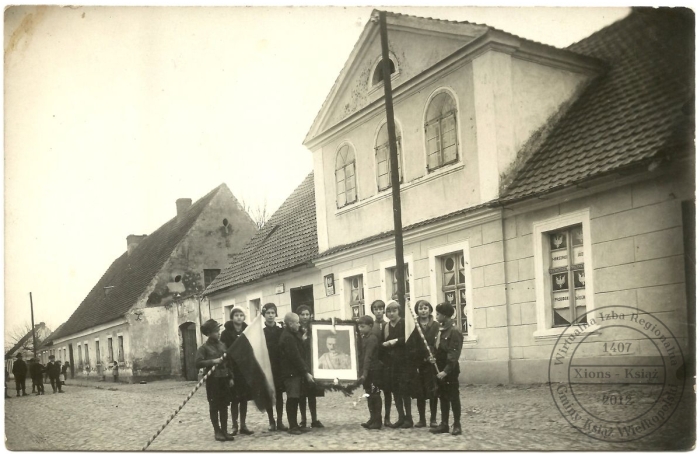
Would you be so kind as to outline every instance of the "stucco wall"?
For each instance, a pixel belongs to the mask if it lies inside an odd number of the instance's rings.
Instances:
[[[149,288],[142,296],[135,307],[147,307],[168,304],[177,298],[186,298],[204,291],[204,269],[224,269],[228,264],[235,253],[239,252],[256,231],[256,226],[227,188],[222,188],[213,198],[197,220],[186,237],[176,248],[168,261],[159,272]]]
[[[127,315],[130,331],[135,347],[132,351],[133,373],[134,377],[138,379],[158,378],[172,376],[182,376],[182,340],[179,328],[182,323],[193,322],[197,327],[197,344],[201,345],[199,326],[198,300],[194,298],[188,298],[165,306],[141,308],[130,311]]]
[[[504,219],[507,293],[509,308],[509,328],[511,368],[511,379],[516,382],[546,381],[547,362],[550,357],[554,340],[534,338],[537,327],[535,284],[535,271],[532,231],[532,222],[558,216],[588,207],[590,211],[594,297],[595,307],[618,304],[640,309],[651,313],[665,323],[678,339],[684,349],[687,345],[687,311],[685,291],[683,237],[681,217],[681,200],[692,197],[692,188],[688,179],[672,176],[623,186],[603,192]],[[607,331],[595,337],[580,353],[584,356],[602,356],[603,343],[613,340]],[[647,351],[649,344],[630,337],[633,355],[642,358],[655,352]]]
[[[426,86],[411,96],[397,101],[395,105],[395,117],[402,140],[402,160],[401,164],[403,176],[402,195],[403,223],[407,225],[477,204],[479,200],[478,164],[476,154],[476,140],[470,66],[466,65],[441,79]],[[349,243],[393,228],[390,188],[378,193],[376,177],[375,139],[379,129],[386,119],[383,113],[366,120],[344,135],[337,137],[316,153],[323,153],[322,160],[315,159],[315,177],[323,179],[323,193],[317,196],[317,203],[325,203],[326,222],[319,220],[319,228],[328,230],[329,247]],[[447,88],[455,94],[458,106],[459,162],[428,174],[426,167],[426,157],[424,125],[424,112],[431,96],[438,88]],[[338,148],[347,141],[355,149],[358,201],[339,210],[336,203],[335,184],[335,159]]]

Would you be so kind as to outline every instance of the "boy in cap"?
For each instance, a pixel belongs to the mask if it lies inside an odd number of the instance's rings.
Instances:
[[[291,312],[286,314],[284,319],[285,325],[279,340],[280,364],[280,373],[287,396],[286,409],[290,435],[300,435],[302,432],[297,422],[297,416],[299,400],[306,396],[306,382],[314,383],[306,357],[302,336],[299,332],[299,316]]]
[[[252,399],[250,390],[246,381],[235,361],[231,360],[230,364],[234,379],[234,386],[232,390],[232,395],[233,399],[231,407],[231,413],[233,425],[232,435],[236,435],[239,431],[238,421],[239,413],[241,422],[240,429],[240,433],[244,435],[250,435],[254,433],[246,427],[247,407],[247,402]],[[221,340],[226,346],[227,350],[243,333],[247,327],[245,321],[245,314],[242,309],[238,307],[234,307],[231,312],[229,321],[224,324],[225,329],[221,336]]]
[[[417,391],[417,406],[419,414],[419,421],[414,427],[419,428],[426,427],[426,398],[430,403],[430,427],[437,427],[436,417],[437,413],[437,404],[436,373],[434,365],[429,362],[430,353],[434,354],[434,347],[439,329],[439,324],[432,318],[433,307],[427,300],[418,300],[413,308],[418,317],[418,323],[426,342],[419,337],[413,337],[413,342],[407,346],[412,361],[418,372],[419,389]],[[430,348],[430,352],[426,347],[426,343]]]
[[[379,342],[373,330],[374,322],[371,316],[365,315],[358,319],[358,328],[361,334],[360,355],[359,363],[360,367],[360,377],[359,381],[363,384],[364,391],[369,396],[367,402],[370,415],[370,419],[365,423],[361,424],[363,428],[374,430],[382,429],[382,401],[380,392],[382,365],[379,361],[378,357],[379,347]]]
[[[211,318],[201,326],[201,333],[207,337],[207,341],[196,351],[195,364],[196,368],[205,368],[205,375],[214,366],[216,366],[213,373],[206,379],[206,388],[210,419],[215,432],[215,440],[220,441],[231,441],[235,439],[227,433],[228,408],[232,400],[230,388],[233,384],[232,376],[227,367],[228,361],[224,361],[223,356],[226,351],[226,346],[219,340],[220,324]]]
[[[463,336],[460,329],[455,325],[455,321],[451,318],[454,314],[455,310],[451,304],[443,302],[436,306],[436,319],[440,324],[439,333],[436,339],[435,348],[435,361],[440,371],[437,375],[438,383],[438,390],[441,412],[441,422],[438,427],[430,429],[431,433],[437,434],[442,433],[449,433],[449,412],[451,404],[454,421],[452,435],[458,435],[462,433],[460,420],[461,406],[458,377],[460,372],[459,363],[463,340]]]
[[[310,427],[315,428],[322,428],[325,426],[317,419],[317,397],[324,397],[325,393],[324,389],[315,385],[315,383],[306,383],[306,398],[302,397],[299,402],[299,406],[301,417],[300,428],[307,428],[306,409],[307,400],[311,418],[311,423]],[[305,352],[307,364],[311,365],[312,343],[312,335],[310,323],[312,318],[311,308],[303,303],[297,309],[297,314],[299,315],[300,329],[304,343]]]
[[[20,395],[20,389],[23,396],[27,396],[25,385],[25,382],[28,369],[26,363],[22,359],[22,353],[17,353],[12,369],[16,386],[17,397],[21,396]]]
[[[276,395],[275,397],[276,401],[275,408],[276,406],[277,419],[276,424],[271,404],[266,410],[268,415],[269,431],[283,430],[287,430],[283,423],[282,414],[284,410],[283,389],[283,381],[280,375],[279,339],[283,329],[276,323],[277,309],[275,303],[268,303],[263,306],[262,313],[265,320],[265,325],[263,329],[271,365]]]

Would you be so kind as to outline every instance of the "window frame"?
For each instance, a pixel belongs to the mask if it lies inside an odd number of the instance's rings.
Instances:
[[[443,257],[459,252],[462,252],[464,259],[465,286],[466,306],[466,314],[469,327],[469,331],[464,337],[463,344],[474,344],[478,342],[478,335],[475,325],[473,288],[470,255],[470,245],[468,240],[457,242],[428,250],[429,264],[431,300],[437,305],[441,299],[438,298],[441,292],[441,280],[438,275],[442,272],[441,261]]]
[[[117,360],[120,365],[125,363],[125,348],[124,337],[122,334],[118,334],[117,337],[118,341],[117,350]]]
[[[581,223],[583,233],[584,267],[584,272],[587,277],[585,288],[586,304],[586,311],[589,312],[595,309],[591,235],[590,226],[590,209],[586,208],[578,211],[539,221],[533,223],[532,228],[535,277],[537,328],[533,335],[537,339],[543,339],[554,338],[562,334],[568,328],[563,326],[553,327],[552,312],[550,261],[549,234]],[[595,326],[591,328],[595,330]]]
[[[338,290],[336,294],[341,298],[340,307],[340,316],[342,319],[351,318],[350,307],[351,284],[350,279],[356,276],[362,275],[362,284],[364,300],[364,306],[365,314],[371,314],[370,305],[368,301],[368,288],[367,267],[365,266],[343,271],[338,274],[339,286]]]
[[[358,170],[357,161],[357,154],[354,146],[348,141],[343,141],[336,149],[334,163],[334,182],[333,186],[336,204],[336,208],[340,209],[356,203],[358,202],[359,198],[357,170]],[[344,193],[345,203],[341,205],[339,202],[340,193],[338,191],[338,171],[342,169],[338,169],[338,160],[341,150],[347,146],[349,151],[353,154],[352,162],[344,164],[342,168],[344,177],[343,182],[345,189]],[[354,189],[354,199],[350,202],[347,201],[347,194],[348,194],[346,170],[352,164],[353,172],[354,186],[350,189]]]
[[[389,272],[390,269],[396,268],[396,257],[380,262],[380,266],[379,270],[380,274],[381,299],[387,301],[391,298],[392,282],[388,282]],[[414,274],[414,263],[413,254],[404,255],[404,262],[409,268],[409,284],[411,291],[411,302],[420,297],[415,294],[416,290]],[[393,276],[393,271],[391,275]]]
[[[375,176],[375,181],[378,194],[390,190],[392,186],[391,179],[390,149],[388,140],[378,145],[379,136],[382,130],[387,124],[386,120],[381,122],[376,130],[374,138],[374,154]],[[394,118],[397,147],[397,151],[399,178],[399,185],[401,186],[404,182],[404,166],[402,160],[403,156],[402,137],[402,129],[400,123]],[[378,162],[379,151],[386,148],[388,184],[384,187],[380,186],[379,177],[379,160]]]
[[[107,338],[108,358],[108,362],[110,365],[113,364],[114,359],[113,338],[112,336],[108,336]]]
[[[380,64],[382,64],[383,57],[381,54],[377,57],[376,57],[371,67],[373,69],[369,72],[367,86],[369,87],[368,91],[370,95],[377,91],[383,88],[383,80],[382,80],[374,84],[374,75]],[[390,79],[393,85],[395,80],[400,76],[401,70],[396,57],[393,52],[389,51],[389,59],[393,62],[395,71],[390,75]]]
[[[101,365],[102,363],[101,359],[100,342],[99,338],[95,338],[95,349],[96,361],[96,365]]]
[[[460,163],[461,159],[459,133],[460,129],[459,124],[459,103],[456,94],[450,89],[446,87],[440,87],[434,91],[428,98],[424,108],[423,119],[423,141],[426,173],[429,174],[437,172],[444,168]],[[433,124],[438,123],[438,134],[437,139],[439,144],[438,149],[439,159],[444,159],[444,151],[442,147],[442,121],[450,116],[454,118],[455,153],[455,159],[448,162],[444,162],[433,168],[430,167],[430,163],[428,141],[428,127]],[[431,104],[437,96],[444,93],[451,97],[455,108],[446,115],[437,117],[429,121],[427,117]]]

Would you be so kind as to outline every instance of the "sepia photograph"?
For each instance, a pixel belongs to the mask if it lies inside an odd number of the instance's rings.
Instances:
[[[354,381],[358,380],[357,347],[354,323],[346,325],[342,324],[331,325],[324,323],[311,323],[313,343],[311,373],[317,379]]]
[[[695,13],[689,7],[380,5],[294,6],[70,6],[18,4],[4,8],[4,446],[11,451],[539,451],[684,451],[696,447],[696,334]]]

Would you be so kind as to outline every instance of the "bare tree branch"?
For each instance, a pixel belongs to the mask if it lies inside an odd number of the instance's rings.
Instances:
[[[270,213],[268,212],[267,199],[266,197],[262,203],[254,206],[247,203],[245,200],[241,201],[241,204],[245,212],[251,217],[255,224],[258,230],[262,229],[262,228],[270,217]]]

